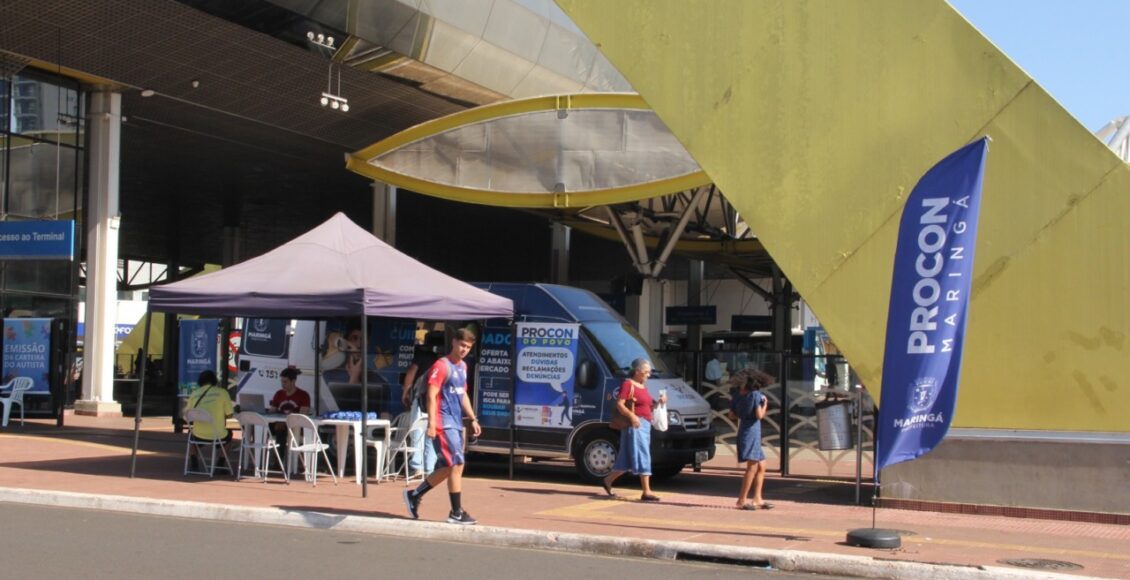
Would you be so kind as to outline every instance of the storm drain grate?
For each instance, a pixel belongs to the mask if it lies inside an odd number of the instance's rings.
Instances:
[[[676,561],[700,562],[705,563],[750,567],[770,570],[772,567],[768,560],[748,559],[684,552],[677,552],[675,556]]]
[[[1045,559],[1004,559],[997,562],[999,563],[1028,569],[1051,570],[1079,570],[1084,569],[1082,565],[1064,561]]]

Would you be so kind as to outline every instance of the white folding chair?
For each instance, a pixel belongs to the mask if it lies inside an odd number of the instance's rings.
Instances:
[[[365,441],[366,448],[372,448],[375,452],[375,458],[374,465],[376,481],[379,482],[384,479],[384,471],[387,460],[387,452],[389,448],[390,433],[391,427],[387,427],[383,425],[374,426],[370,425],[369,432],[366,436]],[[375,433],[380,430],[379,436]]]
[[[249,411],[243,411],[236,416],[241,428],[241,443],[236,477],[237,481],[241,478],[244,461],[244,451],[247,450],[255,467],[254,475],[266,483],[269,472],[270,459],[272,452],[279,466],[279,471],[289,484],[289,475],[279,451],[281,447],[272,434],[269,422],[260,414]]]
[[[385,478],[396,479],[403,473],[406,487],[414,479],[414,475],[410,470],[410,458],[412,454],[423,450],[423,446],[428,443],[425,436],[420,437],[416,445],[412,445],[410,435],[414,430],[421,429],[426,431],[428,424],[428,418],[426,414],[422,414],[413,422],[409,413],[402,413],[396,417],[390,430],[391,438],[389,448],[389,455],[385,470]],[[420,480],[425,477],[424,470],[420,470],[419,474]]]
[[[288,454],[298,454],[303,464],[305,479],[316,486],[318,473],[317,468],[319,453],[324,460],[327,470],[331,475],[336,486],[337,482],[336,474],[326,452],[330,445],[322,443],[317,427],[311,418],[305,415],[294,413],[287,416],[288,440]]]
[[[3,406],[2,427],[7,428],[9,421],[10,413],[12,405],[19,405],[20,409],[20,422],[21,428],[24,424],[24,408],[23,399],[24,393],[28,391],[34,387],[34,380],[30,377],[15,377],[7,384],[0,388],[7,390],[7,394],[0,397],[0,402]]]
[[[193,408],[185,411],[185,420],[188,425],[188,435],[186,439],[186,445],[184,469],[184,475],[194,474],[205,475],[213,478],[217,463],[217,457],[216,453],[218,449],[229,473],[234,474],[227,453],[224,440],[214,435],[212,439],[199,439],[193,433],[193,427],[197,422],[213,424],[211,413],[203,409]],[[194,448],[198,457],[204,466],[200,469],[191,469],[190,459]],[[210,449],[210,454],[206,457],[205,450]],[[222,465],[220,469],[226,469]]]

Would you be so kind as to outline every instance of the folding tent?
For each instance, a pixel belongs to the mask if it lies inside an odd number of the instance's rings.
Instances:
[[[146,318],[154,312],[193,314],[205,316],[316,319],[335,317],[360,316],[365,329],[369,316],[433,320],[464,320],[513,317],[513,301],[477,288],[433,269],[398,251],[358,226],[340,212],[321,225],[263,255],[220,271],[152,288]],[[142,372],[140,382],[130,476],[134,477],[146,376]],[[362,373],[362,408],[367,409],[367,373]],[[367,331],[362,337],[362,350],[368,351]],[[362,430],[367,429],[366,414],[362,413]],[[362,464],[367,471],[367,457]]]

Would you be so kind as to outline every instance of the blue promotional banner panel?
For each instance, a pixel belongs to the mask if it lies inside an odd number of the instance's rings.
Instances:
[[[200,319],[198,320],[181,320],[179,330],[178,395],[186,396],[199,386],[197,381],[201,372],[209,370],[217,373],[219,356],[219,319]]]
[[[987,143],[984,138],[956,151],[929,170],[912,191],[901,217],[893,271],[886,340],[875,469],[876,478],[883,467],[921,457],[933,449],[947,433],[956,405],[963,349]]]
[[[72,260],[74,253],[74,220],[45,220],[41,221],[0,221],[0,260],[49,260],[53,259]]]
[[[574,376],[579,340],[579,325],[559,323],[519,323],[516,327],[517,332],[515,414],[515,425],[522,426],[570,429],[573,425],[572,414],[574,403]]]
[[[27,392],[45,394],[50,393],[50,364],[51,318],[14,318],[4,320],[2,380],[5,384],[17,377],[31,377],[34,381],[34,387]]]
[[[474,390],[478,399],[478,416],[482,427],[501,429],[510,428],[511,408],[512,362],[513,334],[510,328],[487,328],[482,331],[477,362],[477,372],[478,384]]]
[[[351,319],[338,319],[327,322],[323,346],[322,370],[327,382],[360,384],[362,369],[368,369],[368,381],[372,384],[386,383],[399,385],[400,377],[413,362],[416,327],[415,321],[407,320],[374,318],[369,321],[367,341],[368,353],[361,353],[362,337],[359,321]]]

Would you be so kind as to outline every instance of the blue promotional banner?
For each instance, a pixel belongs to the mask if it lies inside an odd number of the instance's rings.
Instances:
[[[218,371],[219,319],[201,319],[199,320],[181,320],[179,332],[178,395],[186,396],[198,386],[197,380],[202,370]]]
[[[478,415],[482,427],[502,429],[510,427],[511,409],[512,360],[513,333],[510,328],[487,328],[483,330],[480,338],[477,365],[477,387],[474,394],[478,399]]]
[[[923,176],[910,195],[901,217],[892,280],[879,415],[875,475],[887,466],[915,459],[931,451],[946,435],[956,405],[984,169],[988,140],[983,138],[947,156]]]
[[[50,362],[51,318],[13,318],[4,320],[2,382],[5,384],[17,377],[31,377],[34,381],[34,387],[28,392],[46,394],[50,393]]]
[[[574,377],[579,339],[579,325],[558,323],[518,323],[517,328],[515,425],[526,426],[571,429],[574,400]]]
[[[6,260],[21,259],[36,260],[59,259],[72,260],[74,252],[74,220],[44,220],[40,221],[0,221],[0,259]]]
[[[321,369],[328,382],[357,384],[361,382],[361,373],[363,368],[368,370],[368,382],[372,385],[380,384],[399,385],[401,377],[414,360],[416,322],[411,320],[372,318],[369,322],[367,343],[369,352],[361,354],[362,336],[359,321],[351,319],[332,320],[327,323],[322,350]]]

